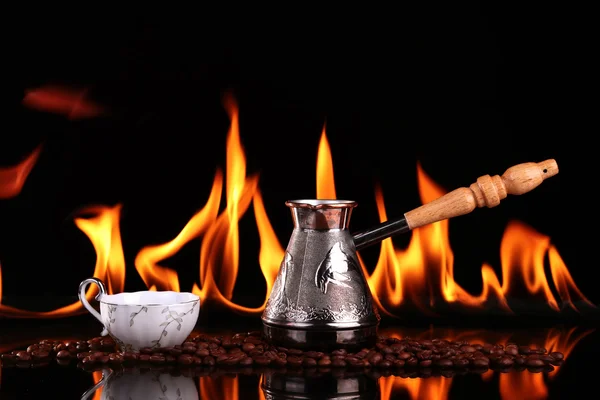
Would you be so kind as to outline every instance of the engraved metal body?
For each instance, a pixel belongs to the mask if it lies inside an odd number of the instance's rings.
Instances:
[[[284,345],[303,345],[311,335],[318,341],[332,341],[336,344],[366,343],[375,339],[380,317],[373,303],[371,293],[356,254],[354,239],[349,230],[350,217],[356,203],[352,201],[336,200],[299,200],[286,202],[292,213],[294,228],[262,318],[266,336],[272,340],[283,339]],[[318,333],[326,334],[320,337]]]

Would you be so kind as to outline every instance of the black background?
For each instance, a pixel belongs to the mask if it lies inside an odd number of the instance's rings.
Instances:
[[[338,14],[337,19],[296,17],[235,20],[219,14],[149,23],[128,20],[96,22],[76,19],[29,21],[27,30],[7,48],[8,84],[0,147],[0,165],[16,164],[42,141],[44,149],[20,196],[0,202],[0,250],[4,303],[16,306],[32,303],[26,299],[31,295],[74,296],[80,281],[92,274],[96,256],[88,239],[73,224],[73,212],[85,205],[124,203],[121,231],[127,264],[126,290],[145,289],[132,263],[140,247],[171,241],[207,199],[217,167],[225,168],[228,117],[220,100],[225,91],[233,93],[239,102],[241,139],[244,146],[248,173],[260,173],[260,188],[270,220],[284,247],[293,227],[285,199],[316,197],[316,158],[321,131],[325,120],[333,158],[337,197],[359,201],[352,223],[353,230],[361,230],[378,222],[374,186],[381,185],[390,219],[420,205],[416,176],[417,162],[436,182],[448,190],[469,185],[483,174],[501,174],[513,164],[555,158],[561,173],[522,197],[509,196],[498,208],[479,210],[450,222],[450,239],[455,255],[455,279],[474,294],[481,290],[480,264],[488,261],[500,275],[499,247],[504,228],[511,219],[523,221],[541,233],[551,237],[581,290],[597,305],[600,301],[596,288],[594,261],[593,193],[586,175],[593,146],[579,125],[586,112],[576,104],[587,90],[587,56],[572,20],[567,25],[558,8],[502,8],[467,5],[447,7],[405,7],[355,19]],[[25,108],[21,103],[25,90],[50,83],[89,88],[89,98],[111,109],[108,116],[80,121]],[[258,264],[258,237],[251,208],[241,221],[241,257],[236,294],[250,307],[263,303],[264,283]],[[164,264],[178,270],[184,291],[198,280],[199,240],[195,240]],[[366,249],[363,255],[374,268],[379,249]],[[395,239],[399,247],[406,247],[410,234]],[[34,306],[41,311],[52,307],[51,300]]]

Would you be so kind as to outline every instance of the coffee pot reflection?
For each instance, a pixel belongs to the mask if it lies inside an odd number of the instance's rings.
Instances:
[[[96,394],[98,390],[102,389],[100,399],[105,400],[140,400],[157,399],[198,400],[199,396],[198,389],[193,379],[189,377],[172,375],[166,372],[148,371],[141,371],[137,369],[130,371],[116,372],[109,369],[102,370],[102,378],[98,383],[83,394],[80,400],[91,400]]]
[[[288,371],[269,371],[263,373],[261,381],[261,388],[266,400],[310,400],[331,400],[335,399],[344,400],[374,400],[380,398],[379,382],[376,378],[369,376],[363,372],[340,371],[322,372],[298,371],[297,375]]]

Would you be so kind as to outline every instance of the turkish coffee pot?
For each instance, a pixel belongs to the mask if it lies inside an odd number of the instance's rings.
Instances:
[[[375,344],[380,317],[356,253],[357,251],[393,236],[439,221],[467,214],[477,208],[497,206],[508,194],[519,195],[529,192],[560,171],[555,160],[550,159],[539,163],[532,162],[516,165],[510,168],[501,176],[483,175],[468,187],[461,187],[413,210],[405,213],[402,217],[384,222],[368,230],[353,234],[349,230],[351,215],[358,203],[350,200],[316,199],[290,200],[285,203],[291,210],[294,227],[278,273],[262,316],[264,334],[271,343],[286,347],[320,349],[369,347]]]

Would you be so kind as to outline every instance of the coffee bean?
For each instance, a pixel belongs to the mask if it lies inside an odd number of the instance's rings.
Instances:
[[[405,366],[406,362],[405,360],[398,359],[393,362],[394,367],[401,368]]]
[[[476,367],[487,367],[489,364],[489,359],[482,357],[478,358],[474,358],[471,362],[472,365]]]
[[[254,360],[251,357],[245,356],[239,360],[239,365],[245,366],[249,366],[254,364]]]
[[[68,351],[68,349],[67,345],[63,343],[58,343],[60,344],[56,344],[53,348],[53,350],[56,354],[57,353],[61,351],[64,350]]]
[[[16,356],[17,361],[30,361],[31,359],[31,355],[26,351],[19,351],[15,354]]]
[[[28,346],[26,350],[26,351],[30,353],[39,349],[39,344],[33,344],[29,346]]]
[[[319,359],[324,356],[324,354],[323,352],[313,351],[308,351],[304,353],[304,356],[307,357],[317,359]]]
[[[454,366],[461,368],[466,367],[470,364],[469,360],[465,358],[454,359],[453,362]]]
[[[526,355],[531,354],[531,349],[527,346],[521,346],[519,347],[518,347],[520,355],[521,354]]]
[[[298,349],[289,349],[288,352],[288,354],[298,356],[303,354],[304,352],[302,350]]]
[[[267,366],[271,364],[272,360],[272,359],[263,355],[256,355],[252,357],[251,357],[254,363],[261,366]]]
[[[368,365],[369,365],[367,360],[364,360],[360,358],[352,357],[348,357],[350,358],[346,358],[346,361],[349,366],[353,368],[362,368]]]
[[[47,351],[39,350],[35,350],[30,353],[32,358],[33,359],[37,361],[42,360],[48,359],[50,357],[50,353]]]
[[[346,349],[336,349],[338,350],[333,350],[331,353],[332,356],[344,356],[348,353]]]
[[[379,352],[374,352],[374,354],[370,355],[368,358],[369,363],[372,365],[377,365],[383,358],[382,354],[378,353]]]
[[[137,353],[130,352],[127,352],[123,353],[123,359],[128,362],[137,361],[139,356]]]
[[[322,358],[317,361],[318,366],[324,367],[332,365],[332,360],[329,358]]]
[[[313,367],[317,365],[317,361],[313,358],[309,357],[305,357],[303,360],[302,365],[306,367]]]
[[[288,355],[287,360],[288,365],[289,365],[293,367],[297,367],[301,365],[303,360],[301,357],[296,356],[292,355]]]
[[[209,355],[209,356],[204,357],[202,362],[204,366],[205,365],[210,366],[216,365],[216,361],[215,358]]]
[[[545,354],[539,356],[539,359],[545,362],[546,363],[551,363],[555,361],[555,360],[552,356]]]
[[[526,357],[522,355],[516,355],[513,360],[515,364],[520,365],[524,365],[526,362]]]
[[[89,347],[86,342],[85,344],[77,344],[76,348],[78,352],[79,351],[86,351],[90,348]]]
[[[187,365],[193,364],[194,362],[193,356],[189,354],[182,354],[177,357],[177,362],[178,364]]]
[[[505,352],[503,348],[495,347],[490,349],[489,354],[495,356],[501,356],[505,354]]]
[[[271,364],[277,366],[282,367],[286,365],[287,365],[287,358],[281,358],[279,357],[273,360],[272,360]]]
[[[478,350],[474,347],[469,345],[464,345],[460,347],[460,351],[467,353],[472,353]]]
[[[333,359],[330,366],[339,368],[342,367],[346,367],[347,365],[346,361],[343,359]],[[289,361],[289,356],[288,358],[288,363]]]
[[[432,365],[433,361],[430,359],[420,360],[419,365],[421,367],[428,367]]]
[[[267,367],[307,376],[323,373],[328,370],[338,374],[367,373],[376,377],[395,375],[409,377],[448,376],[469,371],[486,371],[491,364],[494,370],[504,372],[510,369],[524,369],[548,371],[563,363],[564,355],[559,352],[549,352],[542,347],[519,346],[515,343],[473,344],[466,341],[450,341],[443,339],[379,338],[372,348],[363,348],[351,354],[345,349],[337,349],[327,353],[316,350],[305,350],[274,346],[264,341],[261,335],[255,334],[238,333],[233,335],[220,336],[198,335],[188,337],[181,345],[161,348],[142,348],[139,353],[131,352],[119,353],[113,339],[109,337],[96,337],[88,340],[68,341],[43,340],[29,346],[24,350],[16,350],[1,355],[2,364],[41,367],[53,358],[62,365],[69,365],[72,358],[80,359],[80,367],[91,371],[101,369],[103,364],[131,366],[140,362],[140,368],[149,361],[154,369],[166,369],[173,374],[211,374],[217,364],[223,367],[238,366],[250,372]],[[195,365],[212,368],[197,371],[193,368],[184,368]]]
[[[165,353],[167,353],[173,356],[177,357],[182,354],[183,354],[183,349],[179,348],[171,347],[166,347],[168,348],[164,348],[162,352]],[[194,353],[195,351],[195,346],[194,348]]]
[[[209,355],[210,355],[210,350],[209,352],[208,348],[203,348],[196,350],[195,355],[199,357],[205,357]]]
[[[513,358],[512,358],[508,356],[503,356],[496,360],[496,365],[504,367],[509,367],[513,365],[514,363]]]
[[[112,353],[108,355],[109,359],[109,362],[116,364],[121,364],[124,360],[124,358],[122,354],[116,353]]]
[[[541,367],[545,365],[544,361],[543,361],[538,358],[532,358],[531,356],[529,357],[528,357],[525,364],[529,367]]]
[[[242,346],[242,350],[247,353],[251,351],[255,348],[255,344],[251,343],[244,343]]]
[[[63,366],[69,366],[71,363],[71,358],[67,358],[69,359],[57,359],[56,362],[58,365]]]
[[[419,362],[418,358],[414,357],[411,356],[409,359],[405,360],[407,366],[412,367],[413,367],[417,366]]]
[[[245,339],[244,338],[244,343],[250,343],[255,345],[259,345],[263,343],[259,338],[251,336],[250,336]]]
[[[509,355],[514,356],[518,355],[519,353],[518,347],[514,345],[510,345],[510,346],[507,345],[505,349],[505,354]]]
[[[435,365],[442,368],[448,368],[453,366],[453,362],[449,359],[438,359],[440,360],[436,360]]]
[[[154,354],[150,356],[149,361],[152,363],[161,364],[166,362],[166,359],[164,355],[160,354]]]

